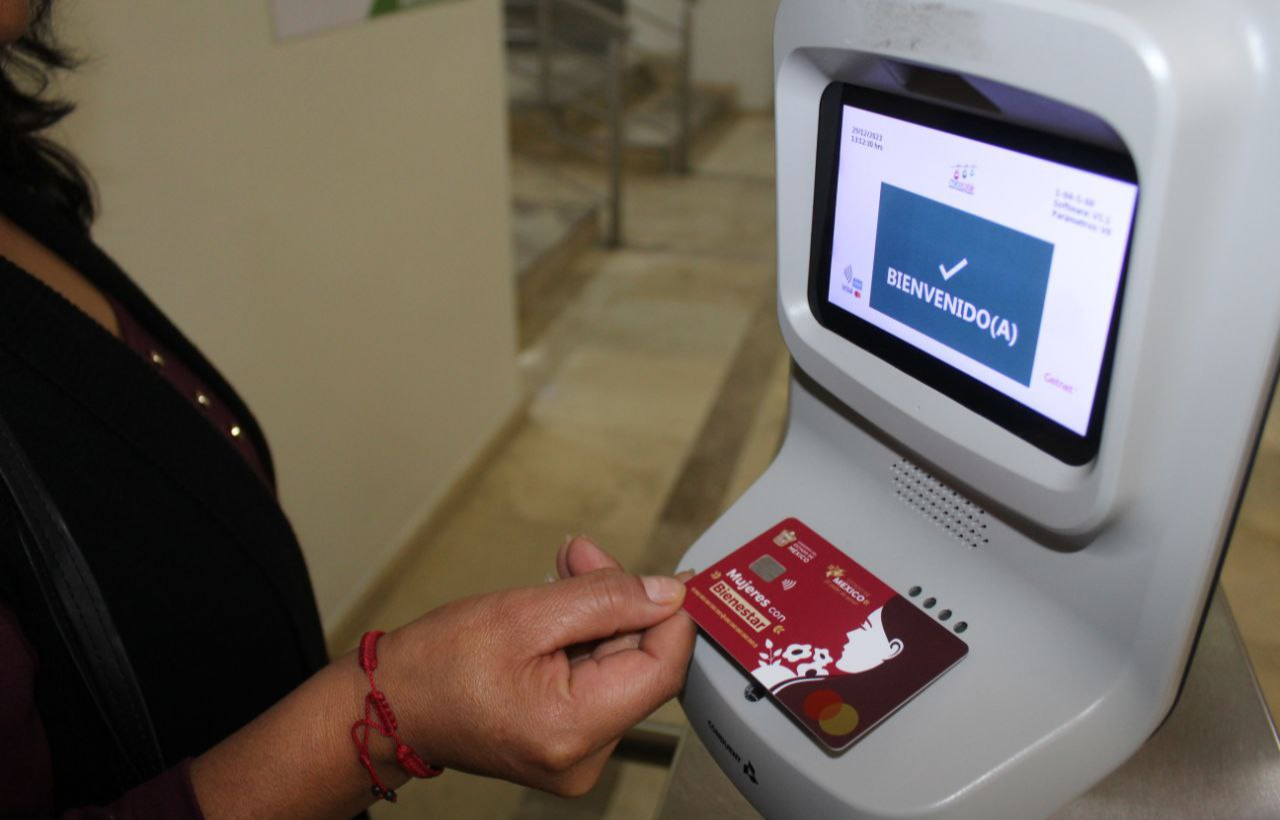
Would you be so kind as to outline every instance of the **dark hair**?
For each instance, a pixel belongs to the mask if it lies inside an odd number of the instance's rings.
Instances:
[[[51,0],[30,0],[29,26],[24,34],[4,51],[0,72],[0,176],[22,187],[43,204],[61,213],[86,231],[96,214],[94,191],[90,177],[71,153],[40,133],[63,119],[75,107],[68,101],[44,98],[54,71],[72,69],[77,62],[70,54],[59,47],[51,33]]]

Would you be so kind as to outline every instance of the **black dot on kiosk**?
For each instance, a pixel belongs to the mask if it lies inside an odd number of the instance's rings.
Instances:
[[[930,597],[923,600],[923,605],[926,609],[930,609],[935,606],[937,602],[935,598]]]
[[[948,609],[944,609],[939,612],[938,616],[940,620],[945,621],[950,619],[952,615],[952,611]]]
[[[956,623],[954,630],[957,634],[964,633],[968,627],[967,622],[961,621]]]
[[[921,586],[914,586],[909,589],[908,593],[910,597],[916,597],[921,594],[922,590]]]

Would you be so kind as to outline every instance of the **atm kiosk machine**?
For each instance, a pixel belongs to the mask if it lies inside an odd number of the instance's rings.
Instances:
[[[770,820],[823,817],[1018,820],[1046,817],[1124,762],[1160,726],[1179,694],[1275,381],[1280,328],[1280,10],[1266,0],[1062,0],[782,0],[775,27],[778,218],[778,317],[794,363],[786,438],[768,471],[687,551],[681,567],[705,568],[787,518],[797,518],[966,641],[968,656],[841,754],[825,752],[772,699],[752,700],[748,676],[700,634],[682,703],[694,728],[737,787]]]

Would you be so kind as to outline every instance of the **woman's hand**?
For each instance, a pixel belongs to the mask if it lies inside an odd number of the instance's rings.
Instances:
[[[674,578],[640,578],[624,573],[615,561],[585,539],[573,539],[557,555],[557,582],[477,596],[448,604],[381,638],[376,681],[397,714],[401,736],[429,763],[502,778],[568,796],[583,794],[595,783],[622,733],[680,690],[693,645],[695,625],[680,609],[684,584]],[[193,761],[190,770],[194,793],[207,820],[253,820],[264,817],[298,820],[344,820],[371,804],[369,777],[358,761],[349,728],[362,715],[369,682],[350,653],[326,667],[258,718]],[[393,760],[392,743],[375,734],[369,744],[385,784],[397,789],[408,777]]]
[[[696,629],[679,607],[685,591],[682,582],[669,577],[639,578],[622,572],[615,561],[584,539],[573,539],[557,555],[558,582],[476,596],[447,604],[381,640],[378,682],[399,716],[404,739],[432,764],[503,778],[566,796],[581,795],[595,783],[622,733],[676,694],[682,686]]]

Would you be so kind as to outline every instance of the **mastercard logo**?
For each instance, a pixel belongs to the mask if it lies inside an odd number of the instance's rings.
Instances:
[[[852,733],[859,726],[860,718],[856,709],[843,701],[842,697],[832,689],[819,689],[806,696],[803,705],[803,713],[816,723],[823,732],[834,737],[841,737]]]

